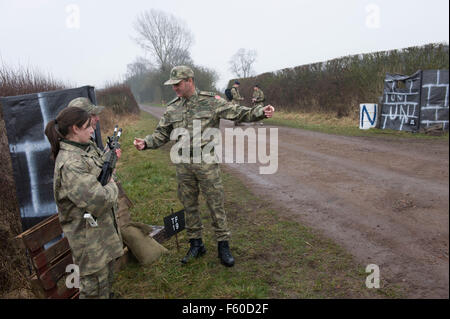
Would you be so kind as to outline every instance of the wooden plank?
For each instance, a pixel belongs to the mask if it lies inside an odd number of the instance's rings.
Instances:
[[[25,236],[39,228],[44,224],[47,223],[55,218],[57,218],[58,214],[53,214],[55,215],[52,215],[48,218],[35,225],[27,230],[16,236],[16,238],[22,239],[23,236]]]
[[[78,290],[74,295],[69,298],[71,299],[79,299],[80,292],[79,289]]]
[[[68,287],[64,292],[60,294],[60,298],[67,299],[72,299],[73,296],[79,293],[79,289],[75,288],[68,289]]]
[[[47,297],[46,293],[45,292],[40,281],[37,277],[36,274],[33,274],[29,279],[33,293],[39,298],[42,299]]]
[[[33,251],[30,251],[28,248],[27,251],[29,252],[30,258],[31,259],[38,255],[42,252],[44,251],[44,247],[42,246]]]
[[[77,299],[79,294],[79,289],[75,288],[70,288],[64,287],[58,289],[57,283],[49,290],[44,290],[42,283],[34,273],[29,279],[32,285],[33,293],[41,299],[47,299],[45,298],[54,299]]]
[[[161,244],[168,240],[169,239],[164,228],[164,226],[154,226],[150,225],[152,228],[153,226],[153,230],[150,234],[151,237]]]
[[[79,293],[79,289],[73,288],[65,288],[57,291],[49,296],[48,299],[73,299],[73,297]]]
[[[68,254],[62,258],[62,259],[52,266],[46,271],[41,275],[39,277],[40,280],[44,289],[49,290],[56,286],[59,279],[66,274],[66,266],[73,263],[72,254]]]
[[[57,214],[55,214],[21,234],[20,235],[26,246],[31,252],[33,252],[39,249],[43,246],[50,241],[54,239],[63,232]]]
[[[35,269],[39,270],[43,269],[46,265],[50,265],[56,259],[70,251],[70,247],[68,241],[65,236],[56,243],[47,249],[43,251],[33,258],[32,259]]]
[[[49,290],[45,290],[46,299],[48,299],[52,297],[53,296],[57,296],[58,292],[58,288],[56,284],[54,287]]]

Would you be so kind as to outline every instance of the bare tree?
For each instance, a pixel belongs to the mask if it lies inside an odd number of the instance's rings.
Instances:
[[[154,69],[154,67],[151,62],[146,59],[142,57],[137,57],[134,62],[127,64],[127,67],[126,78],[129,78],[137,76],[141,76],[153,69]]]
[[[241,47],[231,58],[229,62],[230,66],[230,70],[236,77],[240,78],[244,78],[249,77],[255,74],[253,67],[253,65],[256,60],[257,54],[256,50],[249,50],[247,51]]]
[[[152,9],[152,10],[141,13],[137,18],[134,24],[134,28],[138,35],[135,40],[144,50],[148,51],[158,67],[165,71],[176,65],[193,63],[189,51],[193,41],[193,36],[184,22],[171,15],[164,12]]]

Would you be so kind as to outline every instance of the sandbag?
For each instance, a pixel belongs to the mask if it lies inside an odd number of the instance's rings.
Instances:
[[[130,222],[121,228],[121,233],[125,244],[136,258],[140,264],[144,265],[148,265],[159,259],[161,255],[167,252],[168,250],[151,237],[149,235],[152,230],[152,227],[141,223],[134,222]]]

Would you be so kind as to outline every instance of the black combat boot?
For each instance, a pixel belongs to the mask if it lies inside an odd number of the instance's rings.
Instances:
[[[232,267],[234,264],[234,259],[230,252],[229,247],[228,241],[219,241],[218,244],[218,256],[220,259],[222,264],[228,267]]]
[[[204,246],[201,238],[197,239],[191,239],[189,240],[190,244],[190,248],[186,255],[181,261],[181,263],[186,264],[193,258],[197,258],[205,254],[206,253],[206,249]]]

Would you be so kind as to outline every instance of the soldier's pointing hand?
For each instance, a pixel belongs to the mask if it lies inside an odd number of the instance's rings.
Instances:
[[[271,118],[272,117],[275,110],[273,106],[269,105],[268,105],[266,106],[265,106],[263,110],[264,110],[264,113],[267,118]]]
[[[133,143],[135,146],[137,150],[141,150],[145,149],[146,144],[144,139],[136,138],[135,138]]]

